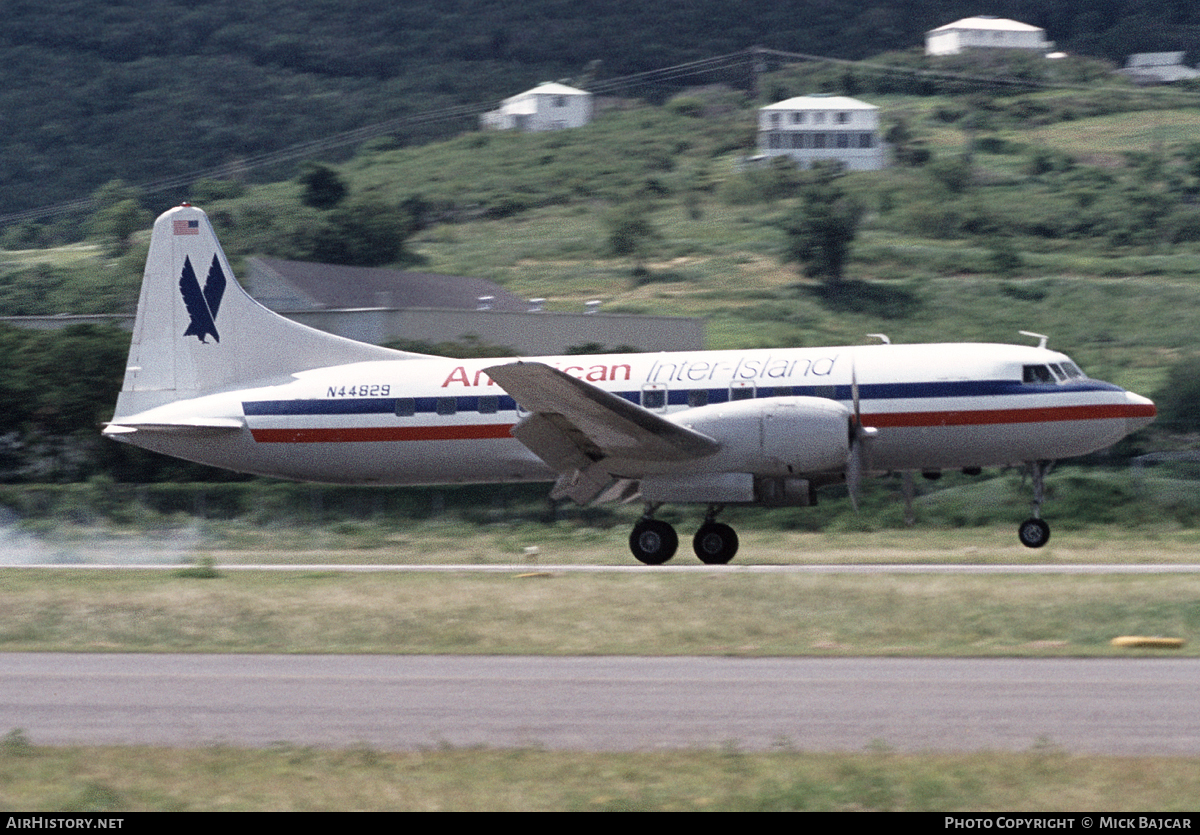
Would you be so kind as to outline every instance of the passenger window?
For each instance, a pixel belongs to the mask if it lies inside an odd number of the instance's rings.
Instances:
[[[730,401],[753,399],[755,396],[755,388],[753,383],[747,382],[736,382],[730,385]]]
[[[688,391],[688,406],[693,408],[707,405],[708,401],[708,391],[704,389],[697,389]]]
[[[412,417],[415,413],[415,400],[412,398],[397,398],[395,402],[395,415],[399,417]]]
[[[482,396],[478,398],[478,410],[480,414],[495,414],[498,410],[498,396]]]
[[[667,392],[665,387],[655,386],[648,386],[642,389],[641,398],[641,405],[648,410],[661,410],[665,409],[667,402]]]
[[[453,397],[442,397],[437,399],[436,408],[436,413],[441,416],[448,416],[456,414],[457,410],[457,399]]]

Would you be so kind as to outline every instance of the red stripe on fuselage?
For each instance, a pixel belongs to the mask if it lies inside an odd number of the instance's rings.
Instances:
[[[1031,423],[1119,419],[1124,419],[1156,416],[1155,405],[1120,404],[1061,407],[966,411],[950,411],[864,414],[862,418],[864,425],[872,427],[925,427]]]
[[[511,438],[512,424],[409,426],[405,427],[346,427],[324,428],[268,429],[252,429],[251,433],[257,443],[323,443],[433,441]]]

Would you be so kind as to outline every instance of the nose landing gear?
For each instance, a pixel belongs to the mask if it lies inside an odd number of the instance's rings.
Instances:
[[[1034,495],[1032,506],[1032,517],[1022,522],[1018,529],[1018,536],[1021,543],[1030,548],[1041,548],[1050,540],[1050,527],[1040,516],[1041,506],[1044,500],[1044,477],[1054,462],[1048,461],[1030,461],[1029,465]]]
[[[1018,535],[1021,543],[1030,548],[1040,548],[1048,542],[1050,537],[1050,529],[1048,524],[1040,518],[1030,518],[1021,523],[1018,530]]]

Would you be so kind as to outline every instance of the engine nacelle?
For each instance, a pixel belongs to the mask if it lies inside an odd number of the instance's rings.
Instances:
[[[705,471],[751,473],[761,476],[786,476],[844,471],[849,451],[851,411],[845,406],[829,399],[809,397],[778,397],[735,401],[695,408],[669,417],[673,421],[714,438],[721,444],[721,451],[703,461]]]

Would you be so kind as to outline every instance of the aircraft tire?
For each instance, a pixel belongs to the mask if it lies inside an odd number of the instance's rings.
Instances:
[[[639,522],[635,525],[629,539],[630,549],[637,560],[648,565],[661,565],[673,557],[678,547],[678,537],[673,527],[669,524],[660,520],[647,519]]]
[[[1021,543],[1030,548],[1041,548],[1050,540],[1050,529],[1048,524],[1040,518],[1030,518],[1021,523],[1018,530],[1018,535]]]
[[[739,545],[739,540],[733,528],[726,524],[714,522],[707,522],[700,527],[693,539],[693,548],[698,558],[705,564],[726,564],[730,562],[737,552]]]

